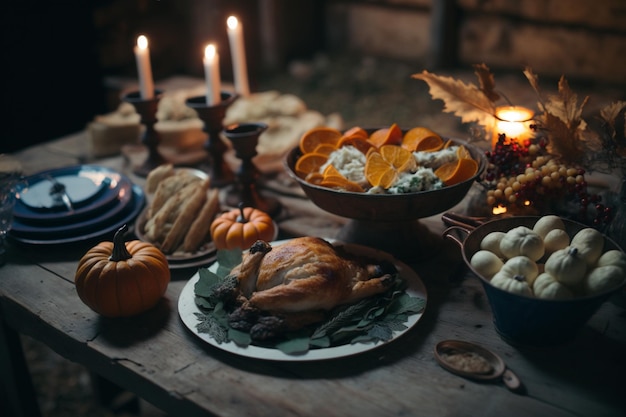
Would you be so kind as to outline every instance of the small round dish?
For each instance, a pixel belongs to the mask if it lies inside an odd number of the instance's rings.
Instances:
[[[111,221],[119,216],[126,208],[133,198],[134,194],[131,190],[132,186],[127,189],[123,188],[106,211],[95,213],[92,217],[76,219],[76,221],[65,223],[61,223],[51,220],[44,223],[36,223],[34,224],[26,223],[17,218],[13,222],[11,232],[22,237],[29,238],[46,238],[50,236],[60,237],[59,238],[83,234],[90,233],[99,228],[107,226]],[[130,184],[131,180],[126,180]]]
[[[10,231],[9,236],[12,240],[18,243],[28,245],[55,245],[70,244],[101,239],[108,239],[112,240],[114,234],[119,228],[125,224],[131,224],[136,218],[145,205],[145,195],[140,186],[132,185],[132,198],[130,202],[118,216],[110,219],[105,224],[98,227],[92,227],[89,231],[63,236],[56,234],[44,234],[31,237],[27,237],[16,235]]]
[[[14,213],[15,218],[25,223],[36,224],[57,224],[75,222],[76,220],[94,216],[114,204],[116,199],[121,192],[130,192],[132,184],[129,180],[119,173],[109,168],[93,165],[81,165],[77,166],[44,171],[26,178],[24,186],[20,187]],[[60,205],[49,194],[55,180],[62,183],[72,204],[72,211],[68,210],[64,205]]]
[[[491,351],[477,344],[458,340],[445,340],[438,343],[434,349],[434,355],[438,363],[445,369],[453,373],[463,377],[479,381],[492,381],[501,380],[511,391],[518,391],[521,387],[521,383],[519,379],[511,370],[507,368],[503,360],[497,355]]]

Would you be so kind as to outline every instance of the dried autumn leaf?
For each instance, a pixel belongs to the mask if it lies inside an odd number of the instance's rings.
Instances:
[[[477,77],[479,81],[480,90],[487,96],[487,98],[493,102],[495,102],[500,99],[500,95],[495,92],[495,79],[489,68],[483,63],[474,65],[474,72]]]
[[[614,127],[616,119],[620,113],[626,108],[626,101],[616,101],[604,107],[600,112],[601,118],[607,123]]]
[[[562,76],[559,81],[558,86],[558,94],[549,96],[549,100],[545,104],[545,111],[550,113],[560,119],[570,127],[574,127],[575,126],[582,131],[586,129],[586,123],[581,117],[583,109],[589,98],[588,96],[584,98],[582,103],[578,106],[578,97],[570,88],[566,79]]]
[[[578,126],[569,126],[558,117],[546,111],[543,116],[543,127],[549,134],[549,139],[548,149],[549,153],[569,161],[576,163],[581,163],[585,155],[584,143],[580,139],[578,132]]]
[[[523,72],[526,77],[533,88],[538,95],[540,95],[539,87],[538,82],[538,76],[534,73],[530,67],[526,67],[524,71]]]
[[[434,99],[441,99],[444,103],[444,112],[452,113],[461,118],[463,123],[476,122],[485,125],[489,125],[493,119],[494,110],[494,106],[492,102],[483,91],[473,84],[467,84],[451,77],[439,76],[425,70],[421,73],[412,75],[412,78],[424,81],[429,85],[429,92]]]
[[[549,96],[547,100],[543,100],[539,87],[538,76],[528,67],[523,71],[539,98],[538,106],[544,113],[539,117],[541,129],[545,131],[548,137],[548,152],[570,162],[582,163],[587,151],[595,147],[594,141],[585,137],[587,123],[580,117],[589,97],[585,97],[579,106],[577,94],[571,90],[565,77],[561,77],[558,84],[558,94]]]
[[[612,158],[617,155],[619,157],[626,158],[626,101],[616,101],[604,107],[600,112],[600,117],[604,122],[603,127],[606,141],[605,145],[608,155],[607,155],[611,165],[616,165]],[[626,165],[626,160],[620,163]]]

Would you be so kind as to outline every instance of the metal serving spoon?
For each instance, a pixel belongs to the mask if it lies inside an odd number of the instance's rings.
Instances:
[[[517,375],[511,370],[507,368],[503,360],[497,355],[491,351],[479,345],[473,343],[457,340],[446,340],[440,342],[435,346],[434,353],[436,359],[443,368],[457,375],[471,379],[481,381],[502,381],[509,390],[519,393],[523,391],[523,386]],[[477,360],[478,364],[483,366],[473,369],[472,366],[465,366],[454,359],[460,357],[458,355]]]
[[[65,185],[60,182],[55,178],[50,175],[46,175],[46,178],[53,184],[48,194],[55,200],[59,200],[66,207],[69,212],[73,211],[73,205],[67,193]]]

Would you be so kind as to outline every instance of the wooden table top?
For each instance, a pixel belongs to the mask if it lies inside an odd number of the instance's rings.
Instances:
[[[506,343],[495,332],[490,308],[480,281],[467,272],[456,243],[442,239],[441,250],[426,259],[411,261],[411,266],[424,282],[428,293],[428,303],[422,319],[406,334],[391,343],[355,356],[312,362],[277,362],[240,357],[206,344],[186,328],[179,318],[177,304],[180,292],[195,270],[175,270],[164,300],[156,308],[140,316],[118,320],[104,319],[85,306],[76,295],[73,279],[77,263],[88,247],[32,249],[11,245],[7,264],[0,268],[0,317],[8,327],[41,341],[63,356],[82,365],[143,398],[173,416],[271,416],[286,415],[309,416],[390,416],[413,415],[444,416],[622,416],[625,409],[623,376],[626,370],[626,296],[622,293],[605,303],[570,344],[547,348],[519,348]],[[448,373],[435,360],[433,350],[438,341],[458,339],[477,343],[497,353],[520,378],[525,388],[523,393],[510,392],[501,382],[477,382]],[[284,238],[306,233],[333,238],[347,220],[325,213],[300,195],[274,192],[285,208],[277,220]],[[81,134],[17,153],[27,173],[81,163]],[[420,220],[436,236],[440,236],[445,226],[439,215]],[[129,169],[121,157],[95,162],[122,170]],[[452,210],[463,211],[469,197]]]

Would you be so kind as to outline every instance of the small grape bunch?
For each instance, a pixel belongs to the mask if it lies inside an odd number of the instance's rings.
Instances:
[[[570,200],[579,205],[579,211],[576,215],[577,219],[586,223],[590,221],[596,226],[609,223],[612,217],[611,208],[602,205],[600,195],[593,195],[588,192],[584,170],[559,161],[547,153],[545,140],[527,141],[521,144],[514,141],[507,141],[505,135],[501,135],[493,151],[487,151],[486,156],[489,163],[486,172],[485,179],[490,188],[487,192],[487,204],[492,207],[502,206],[508,209],[530,208],[540,213]],[[595,209],[595,216],[590,219],[593,214],[592,209]]]

